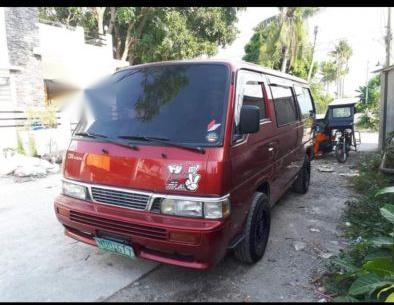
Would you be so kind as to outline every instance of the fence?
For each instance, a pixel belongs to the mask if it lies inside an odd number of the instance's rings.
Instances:
[[[26,110],[0,110],[0,150],[18,147],[18,135],[25,151],[29,151],[31,138],[33,138],[36,146],[37,153],[40,155],[61,151],[66,149],[72,133],[76,126],[77,122],[72,122],[65,114],[60,111],[56,111],[56,119],[55,126],[48,127],[41,121],[39,117],[29,116]]]

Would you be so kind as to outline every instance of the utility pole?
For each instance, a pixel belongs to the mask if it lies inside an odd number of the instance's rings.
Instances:
[[[311,62],[308,73],[308,79],[307,77],[308,82],[310,81],[313,67],[314,61],[314,53],[315,49],[316,41],[318,30],[318,26],[315,26],[314,29],[314,40],[312,50],[312,55]]]
[[[365,100],[366,105],[368,102],[368,82],[369,66],[369,61],[367,61],[366,79],[366,87]]]
[[[391,43],[392,38],[391,29],[391,7],[388,7],[388,14],[387,25],[386,40],[385,38],[386,44],[386,61],[385,63],[386,67],[390,65],[390,61]]]

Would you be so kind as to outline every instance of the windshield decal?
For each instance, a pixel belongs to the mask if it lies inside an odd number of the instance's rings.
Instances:
[[[196,191],[199,185],[198,184],[201,178],[201,176],[198,172],[200,165],[192,165],[183,171],[181,170],[183,169],[181,165],[175,165],[169,165],[168,168],[170,175],[169,179],[166,184],[166,189],[169,190]]]
[[[222,124],[218,123],[216,125],[215,120],[213,120],[208,124],[207,129],[208,132],[216,130],[216,129]]]
[[[213,132],[209,132],[206,137],[206,140],[211,143],[213,143],[217,141],[218,140],[218,136],[217,133]]]

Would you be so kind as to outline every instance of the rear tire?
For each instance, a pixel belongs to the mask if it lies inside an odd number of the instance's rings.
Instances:
[[[244,239],[237,247],[234,252],[236,258],[245,263],[251,264],[257,262],[263,257],[266,247],[269,235],[270,227],[270,207],[268,197],[263,193],[256,193],[253,198],[252,204],[248,215],[244,231]]]
[[[296,180],[294,181],[293,186],[293,191],[300,194],[304,194],[308,192],[310,181],[310,175],[311,169],[309,157],[305,156],[304,162]]]

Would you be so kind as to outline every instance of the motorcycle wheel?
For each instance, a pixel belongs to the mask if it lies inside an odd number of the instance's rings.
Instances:
[[[336,145],[335,150],[335,154],[337,159],[339,163],[344,163],[346,162],[348,157],[348,153],[346,149],[346,147],[344,147],[343,143],[338,144],[340,145]]]

